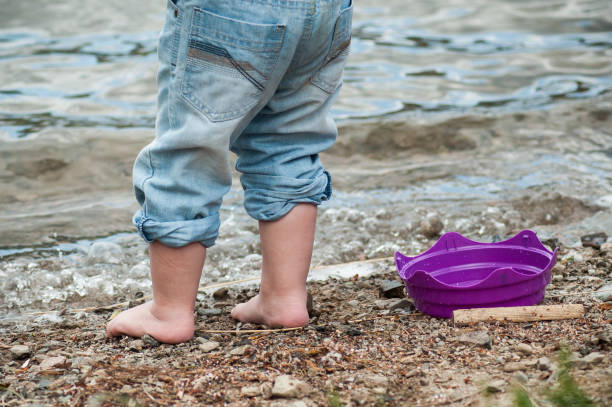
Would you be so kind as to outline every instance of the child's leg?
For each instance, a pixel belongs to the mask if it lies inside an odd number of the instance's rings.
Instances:
[[[309,320],[306,304],[307,295],[306,288],[306,280],[309,269],[313,246],[317,208],[312,204],[299,204],[281,219],[274,221],[259,221],[263,260],[263,267],[260,293],[246,303],[240,304],[232,310],[232,316],[240,321],[265,324],[269,326],[295,327],[306,325]]]
[[[160,341],[166,343],[180,343],[192,338],[194,333],[194,309],[199,282],[206,254],[206,248],[201,243],[194,243],[178,248],[172,248],[156,241],[150,244],[151,273],[153,285],[153,300],[139,306],[132,308],[121,313],[107,324],[106,333],[108,337],[126,335],[139,337],[148,334]]]

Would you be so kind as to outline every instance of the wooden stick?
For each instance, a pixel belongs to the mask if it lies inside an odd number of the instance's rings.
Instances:
[[[546,320],[553,320],[582,318],[584,315],[584,306],[581,304],[564,304],[560,305],[551,305],[511,307],[460,309],[453,311],[453,321],[457,324],[467,324],[476,322],[489,320],[522,322]]]
[[[206,292],[207,289],[217,288],[230,286],[245,282],[256,281],[260,280],[260,277],[251,277],[249,278],[248,278],[237,280],[222,282],[212,284],[205,286],[199,288],[198,291],[200,293]]]
[[[266,329],[257,329],[235,330],[197,330],[197,332],[206,333],[232,334],[243,334],[247,333],[250,334],[265,333],[282,332],[286,332],[300,330],[306,327],[295,327],[293,328]]]
[[[311,271],[324,269],[331,268],[351,266],[360,264],[375,263],[393,259],[393,257],[383,257],[351,262],[327,265],[318,265],[311,268]],[[246,282],[259,281],[261,277],[252,277],[238,280],[217,283],[198,288],[198,293],[203,293],[208,289],[226,287]]]

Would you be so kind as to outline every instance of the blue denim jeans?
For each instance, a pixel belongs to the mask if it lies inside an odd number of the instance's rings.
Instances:
[[[140,152],[134,166],[133,179],[136,197],[142,208],[134,215],[134,222],[145,241],[157,240],[175,248],[197,241],[208,247],[214,245],[220,223],[219,208],[231,185],[230,150],[237,155],[235,166],[240,173],[245,196],[244,205],[248,214],[257,220],[277,220],[299,203],[319,204],[331,195],[331,178],[322,166],[318,154],[332,145],[337,135],[337,129],[330,115],[330,107],[339,90],[351,38],[352,0],[168,0],[165,22],[159,41],[158,104],[155,139]]]

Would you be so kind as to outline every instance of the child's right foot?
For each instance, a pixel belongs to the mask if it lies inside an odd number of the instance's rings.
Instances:
[[[238,304],[231,312],[232,317],[244,323],[264,324],[270,327],[280,327],[287,328],[298,327],[307,325],[309,321],[309,317],[306,305],[306,296],[288,297],[275,297],[271,299],[264,298],[260,293],[245,303]]]
[[[189,340],[193,337],[194,331],[194,318],[192,313],[186,312],[170,312],[166,310],[155,309],[151,301],[122,312],[108,323],[106,327],[106,337],[113,337],[123,335],[138,337],[148,334],[160,342],[172,344],[184,342]]]

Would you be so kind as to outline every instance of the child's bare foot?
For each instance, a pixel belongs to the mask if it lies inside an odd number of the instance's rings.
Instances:
[[[293,297],[277,297],[270,299],[265,298],[260,294],[245,303],[239,304],[232,310],[231,314],[233,318],[245,323],[250,323],[263,324],[272,327],[282,327],[287,328],[305,326],[309,321],[309,317],[306,305],[306,295]]]
[[[194,331],[194,318],[192,313],[186,312],[178,312],[156,309],[151,301],[122,312],[108,323],[106,327],[106,336],[111,337],[123,335],[138,337],[148,334],[157,340],[164,343],[174,344],[184,342],[189,340],[193,337]]]
[[[309,269],[313,246],[317,209],[315,205],[302,203],[297,205],[283,217],[275,221],[260,221],[259,226],[263,258],[260,294],[245,303],[237,305],[232,311],[232,317],[242,322],[264,324],[271,327],[297,327],[307,325],[309,321],[307,302],[306,281]]]

